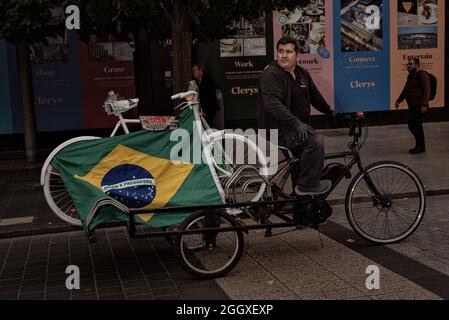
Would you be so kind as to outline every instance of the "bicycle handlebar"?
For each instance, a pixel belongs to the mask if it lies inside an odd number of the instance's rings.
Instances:
[[[357,135],[360,136],[361,132],[362,125],[363,123],[366,119],[363,112],[358,112],[354,113],[342,113],[337,115],[336,118],[339,121],[343,121],[348,122],[350,130],[348,135],[352,137],[356,135],[356,129],[359,129]]]
[[[194,96],[195,98],[199,95],[198,94],[196,91],[190,90],[192,91],[183,92],[176,94],[172,96],[171,97],[172,100],[181,99],[185,98],[189,96]]]

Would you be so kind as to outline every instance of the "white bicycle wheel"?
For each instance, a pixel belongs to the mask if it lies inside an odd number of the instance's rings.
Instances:
[[[222,183],[226,185],[230,179],[234,179],[233,187],[234,198],[243,201],[253,202],[258,201],[263,197],[267,184],[263,179],[268,177],[268,162],[264,154],[254,141],[243,135],[219,131],[208,135],[208,140],[207,144],[211,150],[213,164]]]
[[[55,149],[47,158],[42,169],[41,176],[41,184],[43,188],[45,198],[51,210],[60,218],[64,221],[72,225],[81,226],[82,224],[74,204],[60,176],[59,171],[50,164],[52,160],[58,152],[69,145],[82,141],[101,139],[98,137],[85,136],[87,137],[79,137],[66,141]]]

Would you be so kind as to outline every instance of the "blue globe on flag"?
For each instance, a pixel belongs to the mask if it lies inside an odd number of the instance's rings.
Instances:
[[[129,164],[125,164],[112,168],[103,178],[101,184],[103,192],[104,192],[125,205],[131,209],[143,208],[151,204],[156,196],[156,185],[155,180],[151,174],[144,168],[136,165]]]

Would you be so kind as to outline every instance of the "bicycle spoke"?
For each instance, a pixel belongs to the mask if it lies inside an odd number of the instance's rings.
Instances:
[[[406,219],[402,217],[398,211],[394,209],[391,209],[392,212],[394,217],[399,220],[404,224],[408,225],[409,224]]]
[[[409,210],[412,211],[413,211],[417,209],[413,208],[409,205],[404,202],[405,203],[400,204],[402,205],[396,206],[394,207],[404,208]]]
[[[54,203],[58,206],[59,209],[62,206],[58,205],[63,201],[65,200],[72,201],[69,195],[68,196],[68,192],[64,197],[60,197],[62,198]]]
[[[55,196],[53,196],[53,200],[59,199],[60,197],[68,194],[68,191],[63,191],[65,192],[57,192],[57,195]],[[54,193],[52,192],[51,192],[52,194]]]
[[[51,193],[66,190],[65,186],[56,186],[52,185],[51,187],[50,185],[50,192],[53,192]]]
[[[402,175],[400,179],[398,179],[396,184],[392,190],[391,194],[392,192],[392,194],[396,192],[395,191],[398,185],[400,185],[402,182],[403,177],[404,179],[404,175]]]

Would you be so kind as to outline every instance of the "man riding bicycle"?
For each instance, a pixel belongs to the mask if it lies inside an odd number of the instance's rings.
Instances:
[[[280,145],[287,148],[299,159],[299,172],[292,178],[296,195],[317,195],[326,193],[331,187],[331,180],[321,180],[325,158],[323,137],[317,134],[313,128],[308,124],[310,120],[310,104],[324,114],[333,116],[332,110],[315,85],[309,73],[304,69],[297,65],[298,56],[300,49],[296,40],[291,37],[282,37],[277,44],[277,60],[268,65],[262,73],[259,83],[258,110],[259,128],[279,130]]]

